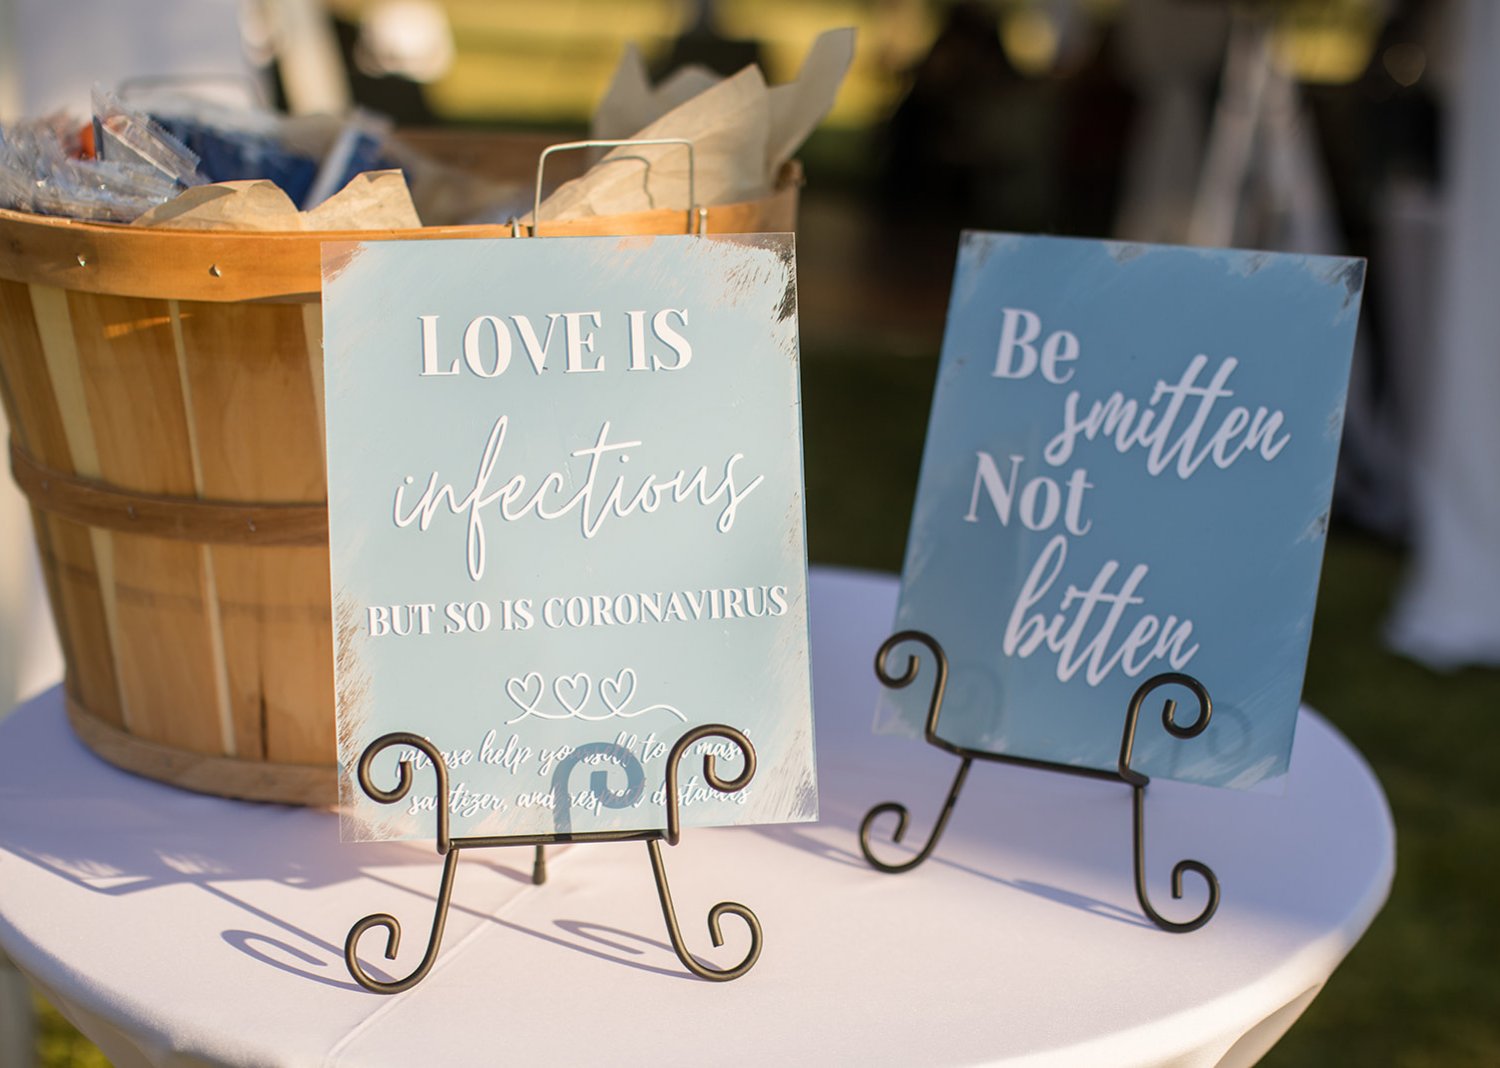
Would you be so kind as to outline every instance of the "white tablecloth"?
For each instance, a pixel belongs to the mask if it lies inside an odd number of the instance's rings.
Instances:
[[[554,848],[548,884],[529,885],[529,849],[466,852],[440,960],[426,981],[401,996],[370,995],[350,981],[340,951],[348,927],[369,912],[392,911],[406,930],[394,975],[406,975],[422,951],[441,865],[430,845],[340,845],[330,813],[194,796],[113,770],[90,755],[68,734],[56,690],[36,699],[0,726],[0,943],[49,998],[121,1067],[156,1065],[830,1064],[1203,1066],[1251,1064],[1299,1014],[1382,906],[1394,867],[1393,827],[1378,783],[1353,749],[1317,715],[1303,711],[1284,798],[1156,782],[1147,791],[1147,843],[1154,904],[1171,918],[1196,913],[1202,884],[1174,903],[1166,885],[1172,863],[1193,856],[1217,870],[1224,894],[1217,917],[1196,934],[1164,934],[1140,916],[1131,885],[1130,790],[1118,784],[995,765],[976,765],[945,840],[929,863],[907,875],[877,874],[859,857],[854,828],[873,803],[898,798],[913,808],[913,841],[924,835],[957,765],[954,758],[912,741],[869,733],[877,687],[869,662],[893,615],[893,579],[815,571],[810,600],[823,819],[818,824],[693,831],[665,855],[683,931],[700,956],[725,965],[743,954],[743,928],[727,916],[725,949],[711,949],[702,919],[716,900],[740,900],[757,912],[766,932],[762,959],[743,980],[717,985],[688,977],[667,944],[645,849],[639,842]],[[378,931],[367,934],[366,959],[376,962]]]

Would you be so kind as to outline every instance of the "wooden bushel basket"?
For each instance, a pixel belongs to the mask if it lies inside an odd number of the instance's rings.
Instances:
[[[0,210],[0,386],[10,423],[12,473],[30,501],[34,528],[67,668],[65,690],[72,729],[97,755],[129,771],[194,790],[241,798],[312,804],[337,802],[322,383],[320,244],[324,241],[511,237],[510,226],[433,227],[419,230],[300,233],[177,231],[91,224]],[[798,172],[793,164],[770,199],[708,208],[702,227],[712,233],[791,231],[795,224]],[[687,211],[659,210],[543,225],[546,235],[683,234],[695,229]]]

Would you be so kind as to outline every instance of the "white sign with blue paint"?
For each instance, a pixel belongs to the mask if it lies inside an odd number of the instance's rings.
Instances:
[[[459,837],[655,829],[665,826],[667,754],[690,728],[718,722],[744,731],[756,750],[757,772],[744,790],[721,795],[703,779],[703,753],[718,751],[718,775],[728,780],[743,766],[737,748],[719,738],[697,742],[680,764],[679,809],[684,826],[814,820],[817,810],[808,652],[794,261],[791,235],[529,239],[325,243],[323,296],[330,533],[344,839],[432,836],[435,789],[421,784],[397,805],[377,805],[355,783],[354,767],[368,743],[389,732],[410,731],[429,740],[447,764],[451,832]],[[413,759],[419,784],[433,781],[420,752],[391,748],[371,768],[381,788],[395,786],[397,758]]]
[[[938,732],[948,742],[989,752],[1102,769],[1114,768],[1127,704],[1139,683],[1160,672],[1186,672],[1206,685],[1215,706],[1205,733],[1185,742],[1142,726],[1132,766],[1146,774],[1219,786],[1274,789],[1287,770],[1312,623],[1364,273],[1362,260],[968,232],[961,243],[894,629],[926,631],[945,648],[951,674]],[[880,730],[920,735],[930,684],[884,694],[876,721]]]

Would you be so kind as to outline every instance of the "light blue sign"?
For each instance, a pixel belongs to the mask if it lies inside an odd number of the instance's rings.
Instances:
[[[1101,769],[1115,767],[1128,700],[1140,682],[1160,672],[1185,671],[1205,684],[1215,704],[1210,728],[1192,741],[1174,740],[1160,728],[1157,701],[1142,718],[1133,766],[1150,775],[1238,788],[1271,787],[1287,770],[1313,617],[1363,278],[1361,260],[968,232],[961,244],[894,629],[926,630],[944,646],[952,672],[938,733],[950,742],[987,751]],[[890,732],[921,734],[932,675],[882,698],[876,727]],[[1185,722],[1197,708],[1183,691]]]
[[[424,735],[446,758],[453,835],[500,835],[652,829],[665,826],[665,764],[673,742],[698,724],[723,723],[745,732],[756,749],[757,773],[742,792],[719,795],[704,782],[702,752],[718,746],[718,774],[729,779],[743,766],[731,742],[705,739],[680,763],[680,810],[685,826],[812,820],[817,812],[808,654],[794,259],[791,235],[325,243],[323,296],[330,536],[335,614],[337,702],[345,840],[433,835],[434,775],[418,758],[417,787],[398,805],[371,802],[354,781],[354,765],[371,740],[394,730]],[[393,787],[398,749],[374,764],[376,784]]]

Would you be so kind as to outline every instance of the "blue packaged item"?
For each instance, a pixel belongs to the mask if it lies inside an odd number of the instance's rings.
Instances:
[[[198,157],[145,113],[122,103],[115,95],[96,85],[93,90],[94,153],[97,159],[156,174],[182,188],[203,184],[207,181],[198,171]]]
[[[211,182],[268,179],[282,189],[294,203],[302,207],[318,173],[319,163],[312,157],[287,149],[270,136],[211,124],[193,118],[162,115],[155,115],[156,120],[170,133],[199,156],[201,170]]]
[[[397,166],[386,157],[384,149],[390,126],[389,121],[368,111],[356,110],[325,154],[312,187],[298,205],[304,210],[311,210],[341,190],[358,175],[369,171],[393,169]]]

